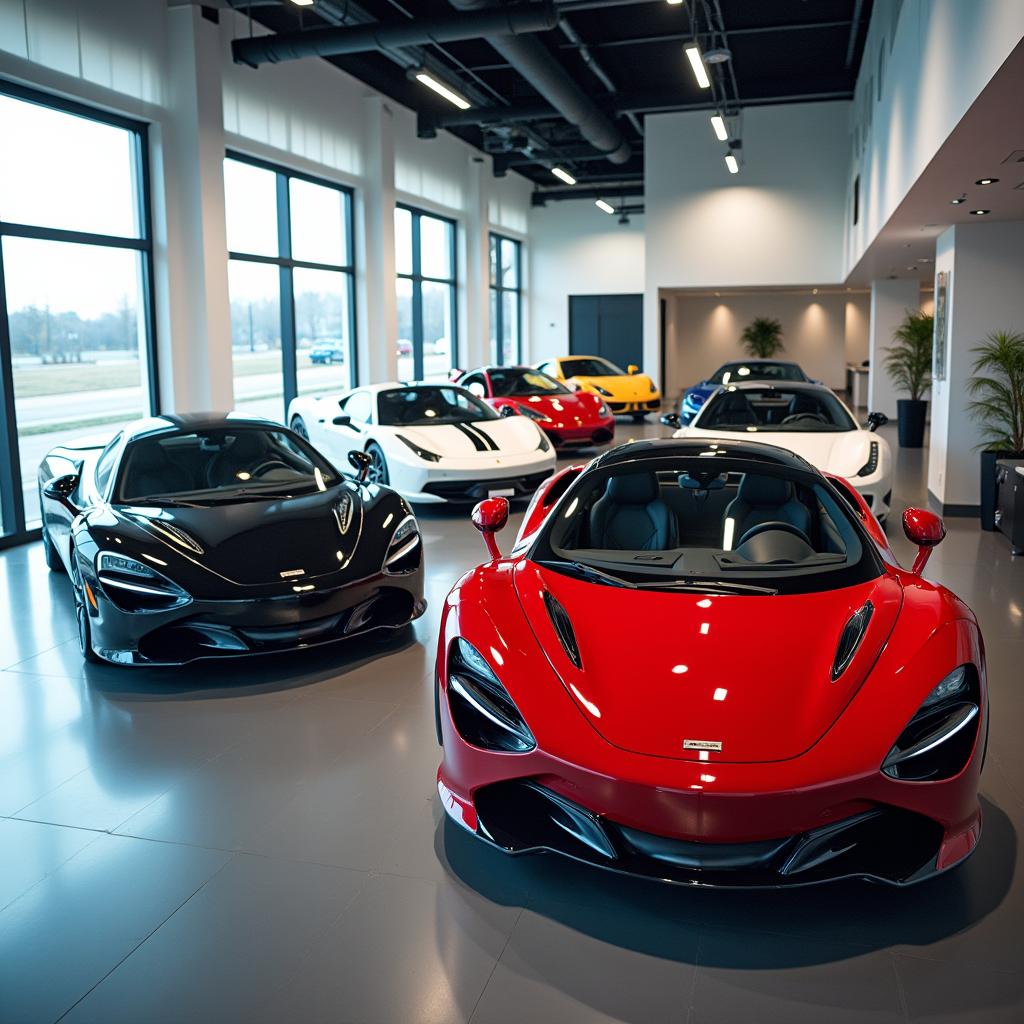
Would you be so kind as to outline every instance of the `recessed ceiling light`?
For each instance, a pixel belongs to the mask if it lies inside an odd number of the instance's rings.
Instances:
[[[981,186],[985,186],[993,184],[998,182],[1000,180],[997,178],[984,178],[976,180],[975,184]]]
[[[818,294],[818,290],[817,288],[813,288],[812,291],[812,295],[816,295]]]
[[[731,174],[737,174],[739,169],[738,163],[735,156],[731,153],[730,153],[725,156],[725,162],[728,169]]]
[[[570,186],[576,184],[576,179],[571,174],[560,167],[555,166],[551,170],[552,174]]]
[[[596,199],[595,204],[599,209],[608,214],[614,214],[614,208],[608,203],[602,199]]]
[[[696,43],[691,43],[685,47],[685,52],[690,64],[699,87],[703,89],[710,88],[710,80],[699,48]]]
[[[988,215],[991,211],[987,209],[978,209],[976,210],[971,210],[970,213],[972,215],[979,216]]]
[[[965,197],[958,197],[960,198],[955,198],[950,201],[952,205],[956,205],[961,204],[965,201]]]
[[[919,257],[917,261],[920,263],[929,263],[933,262],[932,258],[928,257]]]

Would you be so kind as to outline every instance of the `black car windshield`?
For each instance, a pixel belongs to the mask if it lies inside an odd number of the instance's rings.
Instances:
[[[123,458],[113,499],[114,504],[174,503],[178,500],[197,503],[255,499],[274,496],[293,496],[323,491],[340,481],[340,475],[306,443],[285,430],[234,426],[140,438],[129,444]]]
[[[710,383],[720,384],[737,383],[744,381],[766,380],[771,381],[806,381],[806,377],[800,367],[793,363],[783,362],[735,362],[722,365],[709,379]]]
[[[705,407],[696,425],[700,428],[721,431],[755,433],[761,431],[804,432],[832,432],[857,430],[857,425],[839,400],[826,389],[787,388],[783,386],[758,388],[736,388],[731,386],[712,397]]]
[[[738,456],[720,456],[720,445],[705,454],[638,459],[584,472],[553,512],[530,552],[531,559],[551,569],[597,584],[645,589],[694,590],[723,593],[791,593],[835,589],[878,577],[883,566],[852,512],[821,477],[812,472]]]
[[[621,376],[626,375],[624,371],[614,364],[602,358],[596,357],[565,358],[561,362],[561,371],[566,378],[578,376]]]
[[[525,367],[491,368],[489,375],[494,397],[562,395],[571,393],[568,389],[541,371]]]
[[[378,394],[378,416],[380,425],[395,426],[422,426],[474,422],[497,419],[498,415],[493,409],[462,388],[450,386],[417,386],[383,391]]]

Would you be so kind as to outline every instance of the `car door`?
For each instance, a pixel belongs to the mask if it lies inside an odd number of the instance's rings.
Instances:
[[[338,418],[347,419],[348,422],[324,424],[330,439],[327,446],[338,465],[343,468],[347,465],[347,456],[352,450],[365,450],[369,425],[372,418],[373,396],[364,389],[357,389],[341,401]]]

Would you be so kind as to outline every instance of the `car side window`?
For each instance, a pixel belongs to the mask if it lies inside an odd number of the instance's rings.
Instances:
[[[354,423],[367,423],[371,420],[372,406],[370,397],[364,390],[353,394],[346,400],[343,406],[344,413],[350,416]]]
[[[122,433],[118,433],[103,451],[99,457],[94,468],[94,485],[96,493],[99,497],[105,497],[107,492],[113,471],[116,465],[122,437]]]
[[[538,367],[540,371],[556,378],[557,380],[559,369],[556,363],[550,361],[542,364]]]

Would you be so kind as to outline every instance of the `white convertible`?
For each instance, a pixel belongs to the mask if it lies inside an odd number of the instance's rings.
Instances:
[[[340,395],[292,400],[287,417],[289,425],[337,464],[344,466],[351,451],[367,452],[371,460],[367,478],[391,486],[413,502],[475,501],[489,497],[528,498],[555,469],[556,457],[550,442],[533,421],[521,415],[501,415],[463,388],[450,384],[409,384],[389,383],[355,388]]]
[[[722,439],[740,433],[745,438],[788,449],[800,456],[820,470],[843,477],[861,494],[878,520],[884,522],[889,512],[892,486],[892,457],[888,442],[874,431],[887,420],[882,413],[870,413],[867,427],[861,427],[848,407],[828,388],[820,384],[789,382],[774,384],[752,382],[720,387],[704,404],[688,426],[678,429],[674,436]],[[668,425],[678,426],[678,418],[670,414],[661,420]]]

